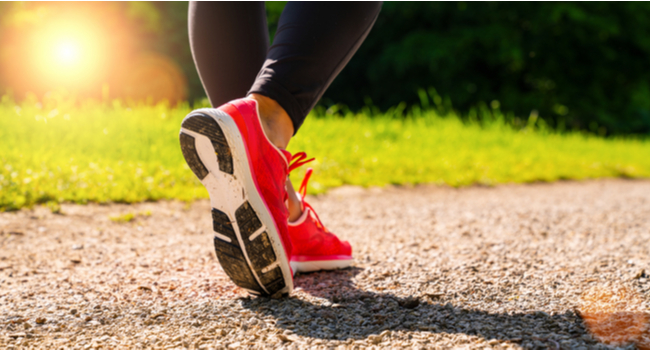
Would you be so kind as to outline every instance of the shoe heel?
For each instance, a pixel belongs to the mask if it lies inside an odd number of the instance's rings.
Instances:
[[[212,208],[213,229],[215,234],[213,242],[217,257],[223,269],[235,284],[255,295],[271,296],[290,291],[266,228],[249,202],[243,188],[236,187],[234,163],[232,149],[219,123],[213,118],[207,115],[195,113],[185,118],[181,125],[180,142],[182,153],[189,167],[202,182],[208,191],[212,200],[217,198],[221,201],[229,201],[227,208]],[[216,186],[215,177],[224,178],[224,176],[230,180],[218,182],[221,186]],[[210,143],[214,149],[215,158],[208,152]],[[201,151],[197,142],[202,138]],[[241,193],[235,197],[233,193]],[[209,139],[209,144],[205,138]]]
[[[222,129],[214,119],[208,116],[200,115],[193,115],[186,118],[182,123],[182,128],[205,136],[210,140],[215,151],[220,172],[221,171],[228,174],[233,175],[233,161],[231,151]],[[190,155],[190,157],[199,157],[195,147],[194,149],[194,155]],[[181,148],[183,149],[183,153],[185,156],[185,151],[183,147],[183,139],[181,136]]]

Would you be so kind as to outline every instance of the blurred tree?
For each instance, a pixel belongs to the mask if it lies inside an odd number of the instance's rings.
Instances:
[[[181,68],[187,78],[188,84],[188,93],[191,100],[206,97],[194,64],[189,44],[188,35],[188,25],[187,18],[188,2],[152,2],[161,17],[159,28],[151,39],[154,50],[174,58]]]
[[[404,101],[416,104],[419,100],[416,91],[421,88],[435,87],[440,95],[449,96],[456,109],[465,111],[483,101],[498,100],[501,109],[524,117],[534,110],[551,125],[583,128],[602,133],[650,133],[650,72],[647,68],[650,57],[650,3],[587,2],[581,3],[513,2],[387,2],[367,40],[325,95],[325,103],[343,102],[354,109],[363,106],[365,98],[384,109]]]
[[[624,2],[575,3],[515,2],[386,2],[368,38],[324,96],[322,104],[343,103],[356,110],[371,102],[384,110],[404,101],[408,104],[420,103],[419,90],[432,88],[452,102],[454,108],[464,113],[484,102],[524,117],[534,111],[551,126],[587,129],[599,133],[650,133],[650,71],[646,68],[650,55],[650,3]],[[103,72],[106,76],[132,80],[126,92],[143,95],[156,85],[164,84],[161,94],[181,94],[169,84],[182,84],[183,94],[192,101],[205,96],[193,63],[187,37],[187,2],[131,2],[118,4],[102,3],[0,3],[2,22],[0,29],[0,63],[29,56],[21,47],[19,31],[30,31],[47,14],[37,9],[44,6],[93,9],[109,33],[105,45],[113,49],[110,53],[114,63]],[[155,70],[145,68],[139,76],[150,87],[138,92],[134,75],[129,73],[137,62],[156,62],[167,79],[155,80]],[[267,2],[269,31],[272,39],[285,2]],[[3,63],[0,86],[14,88],[5,78],[17,70]],[[174,69],[181,71],[186,82],[182,81]],[[174,62],[164,62],[170,56]],[[137,59],[142,53],[146,59]]]

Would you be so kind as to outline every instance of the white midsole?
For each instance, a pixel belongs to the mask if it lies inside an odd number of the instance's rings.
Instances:
[[[193,112],[189,115],[207,115],[211,117],[218,123],[222,130],[230,148],[233,160],[234,174],[230,175],[220,171],[215,155],[215,150],[208,137],[183,128],[180,131],[195,138],[195,143],[198,155],[205,167],[209,170],[209,174],[201,181],[208,191],[212,207],[230,215],[233,227],[247,262],[250,267],[252,273],[261,287],[268,293],[254,269],[249,258],[234,215],[235,211],[247,200],[256,213],[265,228],[276,255],[277,261],[268,266],[278,264],[281,268],[286,286],[280,293],[290,293],[293,288],[292,278],[287,258],[274,220],[265,203],[259,194],[254,182],[247,159],[246,151],[243,140],[233,119],[226,113],[216,109],[201,109]]]
[[[349,259],[347,260],[334,260],[312,261],[291,261],[290,264],[295,274],[297,272],[310,272],[322,270],[333,270],[346,268],[352,265],[353,259]]]

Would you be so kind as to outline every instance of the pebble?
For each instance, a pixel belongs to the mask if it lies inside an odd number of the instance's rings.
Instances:
[[[65,204],[64,215],[54,215],[40,208],[0,214],[0,223],[28,229],[28,225],[48,227],[44,234],[19,236],[20,240],[0,241],[0,327],[6,336],[0,336],[0,349],[49,348],[259,348],[421,348],[518,349],[523,348],[608,349],[586,329],[578,310],[585,291],[596,287],[614,291],[620,284],[637,291],[642,305],[647,305],[647,273],[650,269],[650,200],[650,182],[610,180],[517,186],[475,187],[456,189],[422,186],[358,191],[343,195],[334,193],[309,199],[328,228],[353,244],[357,258],[353,269],[296,275],[296,288],[290,298],[252,298],[231,283],[205,241],[212,233],[209,202],[201,200],[188,206],[172,201],[125,206],[120,204],[78,206]],[[151,220],[142,221],[143,231],[105,219],[120,211],[152,212]],[[83,249],[69,249],[80,241],[88,242]]]

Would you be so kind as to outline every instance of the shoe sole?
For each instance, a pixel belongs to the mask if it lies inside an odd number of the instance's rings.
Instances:
[[[231,116],[222,111],[214,109],[203,109],[191,113],[183,120],[179,137],[183,155],[189,167],[199,179],[208,191],[211,203],[214,234],[214,245],[217,257],[227,275],[240,287],[255,295],[276,296],[290,293],[293,285],[290,267],[274,220],[264,200],[259,193],[253,174],[242,135]]]
[[[353,262],[353,258],[345,260],[331,260],[309,261],[291,261],[290,264],[295,274],[296,273],[300,272],[303,273],[312,272],[324,270],[332,270],[343,269],[351,266]]]

